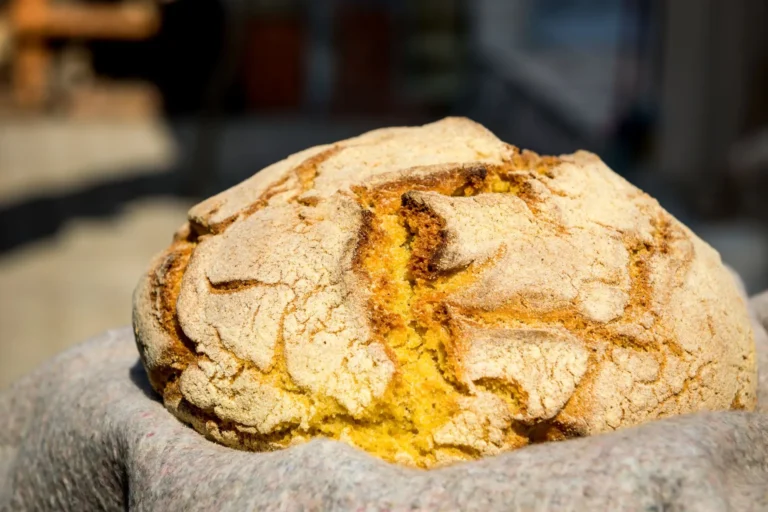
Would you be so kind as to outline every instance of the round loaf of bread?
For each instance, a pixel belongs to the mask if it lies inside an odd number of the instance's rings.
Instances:
[[[170,411],[210,439],[235,448],[258,451],[280,449],[318,437],[341,440],[389,461],[425,468],[496,454],[537,442],[605,432],[668,416],[705,410],[754,409],[756,402],[756,367],[753,337],[744,301],[718,253],[660,207],[657,202],[612,172],[597,156],[584,152],[548,158],[505,144],[480,125],[457,117],[420,127],[382,129],[334,144],[306,149],[264,169],[242,183],[193,207],[170,247],[156,258],[134,292],[135,337],[150,380]]]

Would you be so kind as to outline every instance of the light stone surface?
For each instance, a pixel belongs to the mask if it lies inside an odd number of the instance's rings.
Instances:
[[[71,221],[55,236],[0,255],[0,360],[0,389],[4,389],[17,379],[56,354],[113,326],[131,323],[131,300],[136,281],[146,270],[146,261],[169,242],[169,235],[184,219],[189,202],[171,198],[154,198],[133,203],[112,217],[97,219],[76,219]]]
[[[15,119],[4,118],[0,125],[0,204],[17,202],[22,199],[55,193],[95,184],[108,179],[157,174],[167,170],[177,162],[179,151],[168,127],[155,120],[137,120],[121,122],[107,121],[74,121],[67,119],[43,118]]]

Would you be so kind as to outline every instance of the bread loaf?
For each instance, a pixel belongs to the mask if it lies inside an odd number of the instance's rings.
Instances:
[[[307,149],[268,167],[242,183],[191,208],[187,222],[141,280],[134,295],[134,328],[141,358],[153,386],[174,415],[214,441],[236,448],[259,451],[281,449],[319,436],[341,440],[389,461],[426,468],[491,455],[533,443],[601,433],[667,416],[703,410],[754,409],[756,402],[756,367],[753,338],[745,304],[716,252],[660,207],[657,202],[612,172],[596,155],[585,152],[549,158],[505,144],[480,125],[466,119],[450,118],[420,127],[382,129],[334,144]]]

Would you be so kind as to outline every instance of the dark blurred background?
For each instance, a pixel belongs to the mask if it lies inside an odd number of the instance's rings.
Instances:
[[[131,290],[153,254],[165,246],[190,204],[236,183],[293,152],[383,126],[426,123],[446,115],[467,115],[512,144],[546,153],[561,153],[583,148],[599,153],[614,169],[651,194],[721,252],[723,259],[741,273],[752,292],[768,287],[768,39],[768,3],[763,0],[280,0],[178,0],[174,1],[0,0],[0,352],[0,387],[55,352],[103,329],[129,323]]]

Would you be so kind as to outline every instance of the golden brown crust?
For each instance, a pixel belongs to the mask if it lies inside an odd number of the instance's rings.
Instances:
[[[169,380],[174,379],[182,372],[193,359],[194,346],[182,331],[176,315],[176,300],[180,291],[181,279],[195,245],[189,241],[188,227],[184,226],[175,236],[172,245],[165,251],[156,257],[149,271],[141,280],[134,293],[134,321],[137,343],[143,364],[148,370],[148,376],[153,387],[161,394]]]
[[[273,165],[243,183],[195,206],[170,247],[155,260],[134,294],[134,323],[138,346],[151,381],[174,414],[217,442],[248,450],[278,449],[319,436],[337,438],[391,461],[425,468],[493,454],[530,443],[602,432],[665,416],[707,409],[754,409],[756,378],[754,346],[745,306],[716,252],[658,206],[655,201],[613,173],[595,156],[585,152],[546,158],[502,143],[483,127],[464,119],[451,118],[422,127],[379,130],[328,146],[311,148]]]

